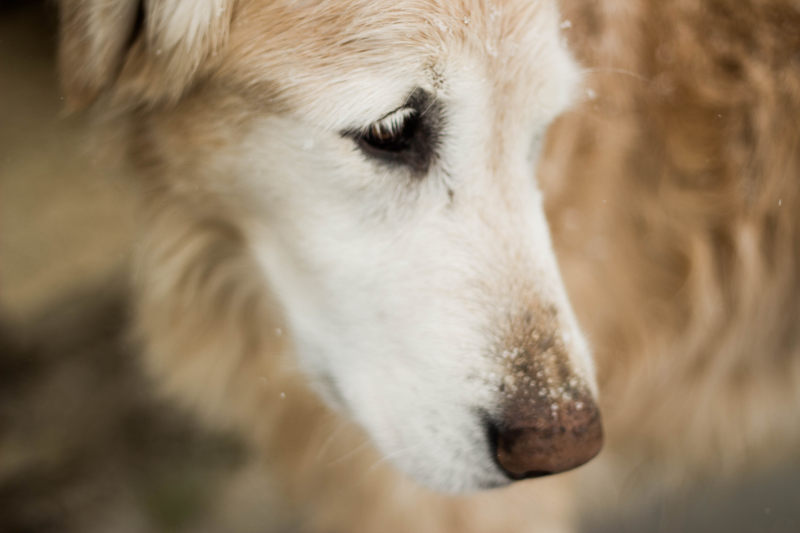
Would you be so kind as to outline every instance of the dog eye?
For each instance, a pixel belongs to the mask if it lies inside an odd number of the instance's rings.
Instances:
[[[404,107],[371,124],[363,134],[358,138],[358,142],[365,151],[378,155],[382,152],[386,154],[397,154],[411,148],[415,134],[419,128],[419,114],[414,108]]]
[[[352,139],[361,151],[370,159],[378,163],[395,167],[406,167],[414,177],[421,177],[427,173],[431,165],[437,158],[444,121],[442,104],[424,89],[416,89],[409,96],[403,106],[381,118],[363,129],[351,129],[341,132],[342,136]]]

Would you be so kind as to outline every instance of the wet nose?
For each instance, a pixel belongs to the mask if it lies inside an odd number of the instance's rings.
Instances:
[[[600,412],[592,399],[555,403],[520,404],[505,409],[495,424],[490,424],[489,437],[494,446],[494,458],[502,470],[512,479],[516,480],[553,474],[566,471],[584,464],[598,454],[602,446],[603,436]]]

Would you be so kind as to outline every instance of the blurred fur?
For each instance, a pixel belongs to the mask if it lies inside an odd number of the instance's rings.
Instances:
[[[588,331],[599,367],[603,405],[608,416],[610,446],[606,458],[623,501],[653,477],[669,488],[704,473],[716,476],[775,461],[796,452],[800,428],[800,292],[797,279],[800,260],[800,129],[795,118],[800,112],[800,64],[794,51],[800,46],[800,11],[792,3],[778,0],[729,3],[716,1],[682,0],[678,2],[566,2],[564,16],[573,23],[568,35],[587,71],[588,101],[558,124],[552,132],[542,175],[554,239],[575,307]]]
[[[607,504],[609,496],[627,499],[652,477],[676,484],[702,472],[717,475],[758,461],[773,460],[797,449],[800,392],[798,261],[800,254],[800,136],[795,117],[800,116],[800,67],[796,55],[800,12],[788,1],[726,3],[708,0],[600,2],[571,0],[564,3],[565,32],[587,70],[588,101],[557,123],[550,135],[540,173],[554,239],[574,307],[595,348],[610,445],[601,462],[577,474],[588,500]],[[211,194],[184,194],[191,184],[146,181],[161,171],[171,143],[202,135],[201,144],[223,143],[247,118],[221,98],[210,111],[204,99],[192,99],[191,82],[216,69],[215,55],[227,35],[213,30],[184,49],[174,41],[154,43],[165,59],[137,64],[137,54],[101,58],[105,65],[64,65],[65,81],[78,106],[92,100],[115,80],[118,90],[109,97],[132,114],[132,151],[138,159],[147,196],[163,198],[144,207],[151,229],[142,246],[161,275],[142,289],[140,328],[147,333],[150,351],[175,355],[151,360],[156,373],[175,397],[190,398],[220,424],[245,427],[269,458],[269,467],[299,514],[314,510],[305,528],[335,531],[514,531],[570,527],[569,498],[561,490],[571,477],[539,481],[481,495],[452,498],[427,492],[398,477],[370,448],[361,432],[328,411],[308,390],[303,378],[293,367],[279,317],[249,255],[242,249],[243,235],[225,220],[225,197]],[[181,114],[172,114],[171,134],[158,138],[144,136],[141,123],[159,119],[145,110],[174,103],[184,96]],[[190,126],[196,114],[230,111],[224,120],[200,132]],[[66,16],[65,48],[88,45],[68,41],[90,22]],[[229,5],[196,20],[195,29],[231,15]],[[261,86],[248,94],[276,103],[281,97]],[[119,74],[81,79],[81,68]],[[557,526],[539,524],[548,510]],[[264,387],[241,386],[256,377]],[[219,353],[239,353],[239,358],[220,358]],[[312,435],[297,420],[316,426]],[[284,356],[260,358],[265,351]]]

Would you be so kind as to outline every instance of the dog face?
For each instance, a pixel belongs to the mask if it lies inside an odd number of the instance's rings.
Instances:
[[[118,76],[97,76],[108,69],[89,65],[66,82],[81,99],[106,91],[134,111],[170,198],[211,197],[218,211],[241,231],[244,247],[275,294],[302,367],[328,402],[358,421],[383,453],[409,475],[437,489],[468,490],[497,486],[514,479],[557,472],[585,462],[598,452],[601,436],[590,353],[573,316],[558,270],[533,172],[546,125],[569,104],[578,72],[559,39],[557,10],[549,1],[494,4],[417,2],[400,5],[369,1],[338,2],[220,1],[152,3],[111,13],[114,21],[139,20],[143,33],[130,50],[119,49]],[[62,48],[70,51],[69,35],[83,15],[65,8],[72,27]]]

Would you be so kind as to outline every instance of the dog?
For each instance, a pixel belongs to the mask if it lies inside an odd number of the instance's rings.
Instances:
[[[561,180],[579,143],[568,138],[570,116],[544,146],[546,127],[575,101],[583,77],[563,38],[556,2],[327,2],[234,0],[83,2],[61,3],[60,66],[68,103],[74,110],[97,105],[122,137],[140,189],[141,234],[133,276],[136,331],[147,368],[165,394],[201,413],[209,422],[244,433],[265,458],[287,501],[315,510],[303,529],[334,531],[571,531],[570,475],[501,487],[517,480],[567,471],[594,458],[604,437],[593,358],[561,276],[577,297],[576,310],[595,338],[603,388],[609,388],[613,451],[665,438],[687,444],[737,434],[716,414],[726,400],[749,406],[763,383],[776,385],[774,399],[797,407],[798,357],[775,357],[774,372],[744,391],[731,385],[745,360],[723,346],[708,369],[697,369],[710,323],[729,331],[712,295],[720,285],[710,266],[727,250],[700,225],[674,230],[657,213],[645,221],[657,236],[649,255],[631,246],[644,238],[625,224],[630,205],[610,214],[592,203],[591,191],[604,184],[621,199],[654,199],[624,180],[601,180],[581,191]],[[577,208],[582,219],[608,229],[616,255],[587,256],[584,238],[598,233],[568,225]],[[688,328],[676,318],[685,307],[674,305],[659,314],[653,295],[667,297],[687,286],[684,302],[706,302]],[[758,270],[751,225],[727,242],[735,260]],[[662,401],[677,383],[692,391],[683,410]],[[771,424],[747,428],[747,441],[734,452],[771,433]],[[653,7],[641,1],[616,23],[621,27]],[[705,394],[713,397],[702,417],[683,416]],[[542,149],[551,157],[538,183],[534,176]],[[560,269],[545,214],[547,207],[559,243]],[[584,7],[571,20],[606,14],[600,7]],[[742,322],[761,307],[743,298]],[[779,242],[790,242],[797,225],[789,223]],[[793,275],[784,273],[779,287],[796,288]],[[644,279],[658,287],[648,294],[635,284]],[[610,154],[625,153],[609,136]],[[693,245],[682,257],[675,242]],[[684,421],[687,439],[673,436]],[[678,349],[669,342],[688,331]],[[795,188],[781,196],[792,206]],[[684,350],[680,364],[667,356]]]

